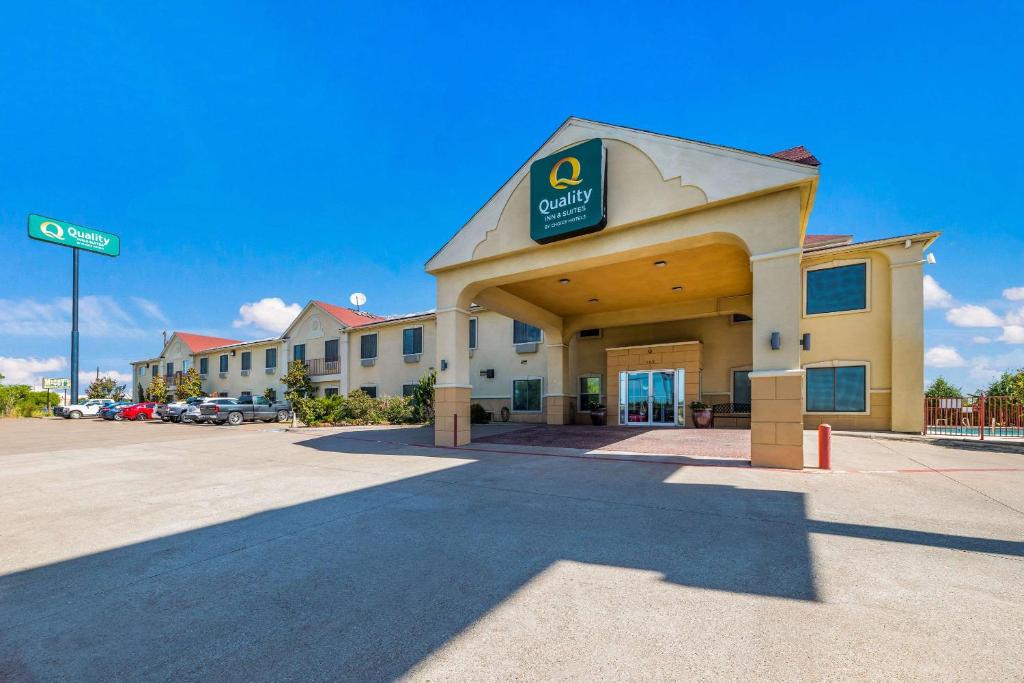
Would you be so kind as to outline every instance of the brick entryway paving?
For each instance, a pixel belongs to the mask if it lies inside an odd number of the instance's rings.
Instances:
[[[531,425],[498,434],[474,438],[475,443],[490,443],[523,446],[552,447],[608,451],[623,451],[636,453],[750,460],[750,431],[742,429],[720,429],[704,430],[692,429],[570,425],[559,426],[549,425]]]

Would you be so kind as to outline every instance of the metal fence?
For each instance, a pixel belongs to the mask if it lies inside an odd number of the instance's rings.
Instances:
[[[973,437],[983,440],[987,437],[1024,438],[1024,403],[1014,397],[1000,396],[988,396],[983,395],[951,398],[925,398],[925,434],[955,436]]]

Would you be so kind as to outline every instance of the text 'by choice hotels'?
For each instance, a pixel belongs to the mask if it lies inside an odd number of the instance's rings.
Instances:
[[[81,249],[114,257],[118,256],[120,252],[120,238],[114,234],[34,214],[30,214],[28,218],[28,232],[30,238],[63,246]]]

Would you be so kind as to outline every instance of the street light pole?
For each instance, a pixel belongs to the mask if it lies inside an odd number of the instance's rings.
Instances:
[[[79,288],[79,248],[73,248],[73,281],[72,314],[71,353],[71,388],[72,400],[77,403],[79,395],[79,341],[78,318]]]

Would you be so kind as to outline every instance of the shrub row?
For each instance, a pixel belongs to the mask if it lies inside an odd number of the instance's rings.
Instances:
[[[373,398],[360,390],[355,390],[346,396],[337,395],[333,396],[294,399],[292,403],[293,409],[298,419],[308,426],[346,425],[400,424],[414,422],[414,408],[410,399],[401,397],[391,397]]]

